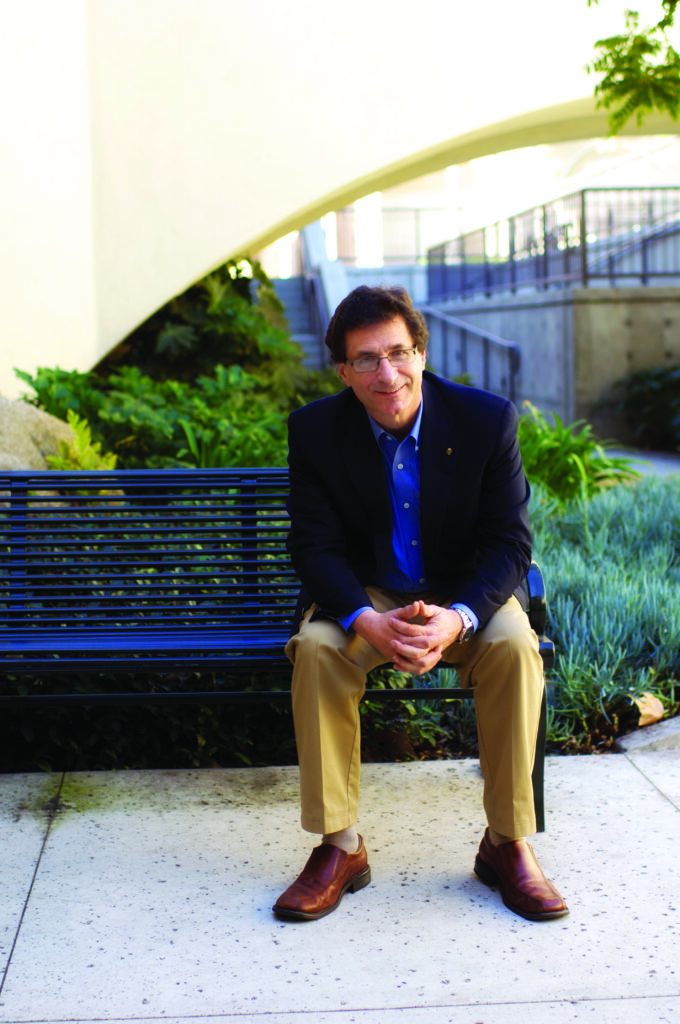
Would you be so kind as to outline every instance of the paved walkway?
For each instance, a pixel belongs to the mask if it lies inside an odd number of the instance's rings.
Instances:
[[[635,468],[644,475],[655,475],[666,476],[680,472],[680,453],[666,452],[662,453],[650,452],[634,449],[607,449],[607,455],[627,457],[635,463]]]
[[[471,870],[482,825],[480,773],[476,761],[365,765],[361,824],[370,853],[374,882],[321,921],[296,925],[275,920],[269,908],[307,857],[309,838],[297,829],[297,770],[292,768],[0,776],[0,850],[3,865],[0,910],[0,1022],[170,1022],[186,1024],[534,1024],[596,1021],[601,1024],[669,1024],[680,1020],[680,895],[677,876],[680,841],[680,737],[677,720],[634,735],[626,753],[547,759],[548,832],[534,842],[542,864],[570,902],[571,916],[555,922],[529,923],[506,911],[498,895],[475,879]]]

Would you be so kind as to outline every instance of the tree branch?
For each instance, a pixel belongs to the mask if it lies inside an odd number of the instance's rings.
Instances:
[[[656,24],[640,29],[638,12],[626,10],[626,33],[599,40],[595,43],[596,56],[587,67],[587,72],[603,75],[594,90],[598,106],[613,110],[609,116],[610,134],[616,134],[633,115],[641,125],[646,114],[654,110],[668,114],[676,122],[680,116],[680,55],[667,38],[667,30],[672,27],[680,0],[661,0],[662,16]],[[599,0],[588,0],[588,6],[593,6]]]

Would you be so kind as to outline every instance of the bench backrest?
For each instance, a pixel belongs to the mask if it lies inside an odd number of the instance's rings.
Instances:
[[[140,626],[158,627],[275,624],[291,624],[299,586],[286,552],[288,471],[284,468],[246,469],[0,473],[0,630],[37,630],[59,626]]]

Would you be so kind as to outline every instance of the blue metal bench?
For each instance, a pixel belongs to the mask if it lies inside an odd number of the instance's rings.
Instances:
[[[295,617],[299,586],[284,545],[289,523],[285,507],[288,480],[286,468],[0,473],[0,705],[13,706],[78,703],[193,702],[290,699],[287,690],[239,689],[233,684],[246,673],[291,668],[283,652]],[[158,685],[147,693],[53,693],[43,683],[47,673],[92,672],[158,673]],[[539,636],[545,666],[552,665],[553,643],[545,638],[546,606],[541,572],[534,563],[528,577],[530,619]],[[415,686],[402,689],[368,689],[372,700],[470,698],[470,690]],[[537,811],[543,828],[543,753],[545,745],[545,698],[534,776]],[[199,674],[202,689],[173,688],[166,678],[183,668]]]

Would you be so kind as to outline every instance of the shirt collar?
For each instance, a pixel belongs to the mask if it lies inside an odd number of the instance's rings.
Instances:
[[[421,424],[423,408],[423,397],[421,401],[416,419],[412,428],[405,440],[409,437],[413,437],[416,447],[418,446],[420,428]],[[367,413],[372,430],[377,441],[380,443],[380,438],[382,434],[393,436],[380,425]]]

